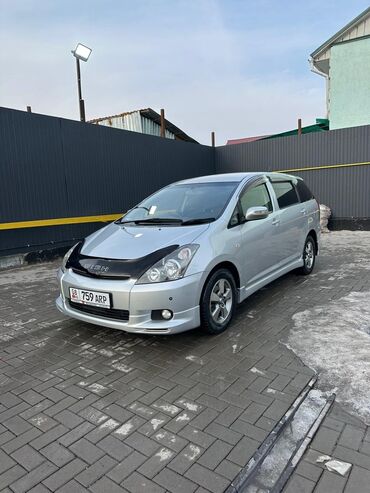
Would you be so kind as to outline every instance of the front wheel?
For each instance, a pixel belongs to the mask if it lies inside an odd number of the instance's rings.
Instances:
[[[300,273],[304,275],[309,275],[312,271],[314,267],[315,263],[316,255],[316,245],[314,240],[311,236],[307,236],[303,252],[303,266],[299,270]]]
[[[226,330],[233,316],[236,305],[236,286],[234,278],[228,269],[220,269],[211,275],[204,288],[200,304],[201,326],[202,330],[209,334],[218,334]]]

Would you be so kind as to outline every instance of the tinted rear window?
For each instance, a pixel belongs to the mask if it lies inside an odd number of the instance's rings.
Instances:
[[[309,201],[310,200],[314,198],[313,194],[312,193],[308,187],[304,182],[303,180],[298,180],[296,187],[298,191],[298,194],[300,198],[301,202]]]
[[[282,182],[272,182],[272,186],[275,192],[280,209],[285,208],[291,205],[298,203],[299,199],[295,188],[291,182],[287,181]]]

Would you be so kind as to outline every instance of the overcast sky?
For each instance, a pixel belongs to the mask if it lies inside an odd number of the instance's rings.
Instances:
[[[297,118],[301,117],[304,125],[314,123],[316,117],[325,117],[325,90],[323,78],[310,72],[308,61],[309,54],[343,26],[368,7],[368,2],[360,0],[253,0],[0,0],[0,106],[23,109],[30,104],[34,112],[78,119],[78,107],[74,58],[70,52],[80,41],[93,49],[90,60],[82,65],[82,81],[88,119],[105,116],[140,108],[165,109],[167,118],[201,143],[210,143],[210,130],[215,130],[217,145],[224,144],[227,139],[284,131],[296,127]]]

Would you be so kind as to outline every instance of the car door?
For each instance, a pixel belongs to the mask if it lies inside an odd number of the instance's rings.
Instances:
[[[279,180],[272,180],[271,184],[276,196],[277,201],[279,208],[279,217],[280,223],[277,232],[280,256],[280,262],[281,266],[288,264],[299,258],[302,254],[306,231],[306,209],[300,200],[295,186],[293,180],[283,179]]]
[[[275,209],[271,196],[266,183],[260,183],[248,187],[242,192],[239,199],[240,215],[243,220],[247,211],[250,207],[264,206],[269,210],[269,214],[267,218],[250,221],[245,221],[241,226],[241,254],[243,269],[243,280],[246,288],[262,279],[274,270],[277,261],[276,252],[276,234],[278,222],[278,213]]]

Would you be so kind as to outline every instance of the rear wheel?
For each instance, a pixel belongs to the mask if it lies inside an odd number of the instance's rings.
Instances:
[[[303,252],[303,266],[299,270],[300,273],[304,275],[309,275],[312,271],[314,267],[316,258],[316,245],[314,239],[309,235],[306,239]]]
[[[236,286],[234,278],[228,269],[220,269],[211,275],[207,282],[203,291],[202,298],[200,303],[201,327],[204,332],[211,334],[218,334],[226,330],[234,314],[236,303]]]

